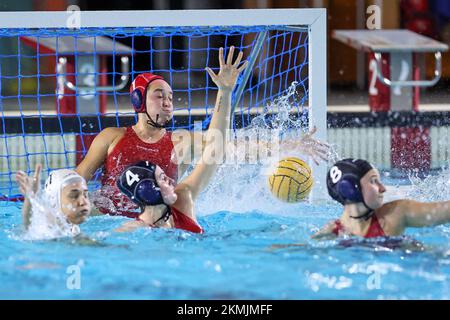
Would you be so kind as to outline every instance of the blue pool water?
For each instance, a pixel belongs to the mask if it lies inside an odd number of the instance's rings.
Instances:
[[[104,216],[93,217],[81,227],[85,239],[24,240],[20,231],[20,208],[0,203],[0,298],[5,299],[449,299],[450,251],[450,225],[408,230],[407,235],[423,244],[423,249],[412,248],[411,241],[405,240],[403,248],[391,249],[377,244],[357,243],[347,248],[335,241],[319,242],[310,240],[310,235],[328,221],[337,218],[341,209],[338,205],[327,203],[316,205],[302,204],[290,205],[280,203],[266,194],[263,186],[265,182],[250,184],[220,184],[220,174],[218,183],[207,190],[198,203],[199,221],[206,231],[202,236],[177,230],[142,229],[132,233],[119,234],[111,231],[125,222],[127,218]],[[73,285],[74,274],[79,274],[79,289]]]

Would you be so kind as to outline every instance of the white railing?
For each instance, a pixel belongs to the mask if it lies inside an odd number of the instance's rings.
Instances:
[[[341,158],[360,158],[365,159],[382,169],[389,169],[391,166],[391,129],[388,127],[384,127],[380,128],[352,128],[328,129],[328,142],[333,145],[336,151]]]
[[[30,135],[26,136],[8,135],[0,141],[0,154],[1,158],[0,167],[0,172],[14,172],[21,170],[33,169],[36,163],[43,163],[44,169],[48,167],[53,168],[75,167],[75,161],[76,139],[75,135],[67,134],[63,136],[59,135]],[[391,169],[391,129],[386,126],[381,128],[334,128],[328,129],[328,141],[342,158],[349,157],[366,159],[381,169],[387,170]],[[450,127],[431,127],[430,131],[431,145],[431,168],[440,168],[448,164],[450,156]],[[8,160],[3,156],[9,155]],[[65,153],[63,145],[65,145]]]
[[[48,168],[54,169],[59,168],[74,167],[75,163],[76,139],[75,135],[65,134],[64,136],[58,135],[29,135],[25,136],[9,135],[3,136],[0,140],[0,154],[1,158],[0,165],[0,171],[4,173],[9,172],[13,173],[19,170],[27,171],[34,170],[36,163],[42,163],[44,171]]]

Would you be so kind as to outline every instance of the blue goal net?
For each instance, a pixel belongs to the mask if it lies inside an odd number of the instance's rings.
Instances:
[[[304,115],[308,104],[308,28],[281,26],[228,27],[105,28],[59,29],[0,29],[0,200],[13,200],[18,198],[15,176],[20,169],[32,175],[36,163],[43,164],[44,177],[52,170],[62,168],[74,168],[83,159],[94,137],[105,127],[131,126],[137,119],[129,100],[129,86],[133,78],[141,72],[151,72],[161,75],[173,88],[175,113],[169,129],[203,130],[207,128],[214,105],[217,89],[205,70],[208,65],[217,73],[219,48],[224,47],[226,53],[232,45],[244,52],[244,56],[249,60],[249,68],[240,76],[233,98],[234,117],[232,125],[235,130],[249,126],[256,116],[277,111],[270,110],[270,103],[287,92],[294,82],[295,92],[291,102],[291,116],[298,117]]]

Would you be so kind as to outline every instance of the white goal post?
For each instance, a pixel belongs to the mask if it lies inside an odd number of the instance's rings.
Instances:
[[[261,26],[272,25],[290,27],[300,26],[306,28],[308,33],[308,84],[307,88],[308,100],[308,113],[310,127],[317,126],[317,131],[314,137],[322,141],[327,141],[327,39],[327,18],[326,9],[233,9],[231,10],[165,10],[143,11],[80,11],[77,17],[80,28],[131,28],[193,26],[203,27],[216,26],[226,27],[230,26]],[[73,18],[74,11],[57,11],[51,12],[38,11],[34,12],[0,12],[0,30],[12,29],[73,28],[73,22],[67,22]],[[322,163],[319,167],[309,161],[314,173],[315,185],[312,194],[312,199],[326,199],[326,179],[327,163]]]

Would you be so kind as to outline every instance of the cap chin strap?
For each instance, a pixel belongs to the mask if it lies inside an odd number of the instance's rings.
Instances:
[[[362,203],[364,204],[364,205],[368,210],[369,211],[360,216],[352,216],[350,215],[351,218],[356,219],[364,219],[366,221],[372,217],[374,213],[374,209],[370,208],[365,202],[364,199]]]
[[[172,214],[172,212],[170,206],[165,207],[167,208],[165,212],[161,215],[161,217],[156,220],[156,221],[151,224],[151,226],[156,226],[156,225],[159,221],[163,220],[164,223],[166,223],[169,219]]]
[[[168,122],[168,121],[163,125],[158,124],[157,122],[159,118],[159,114],[156,115],[156,121],[153,120],[150,116],[146,110],[145,113],[147,115],[148,121],[147,119],[147,124],[153,127],[163,129],[161,128],[165,128]]]

